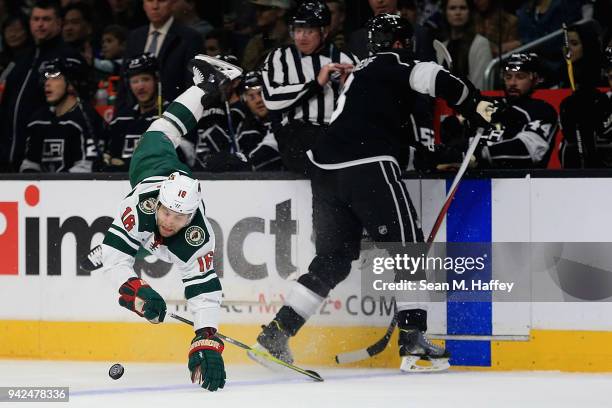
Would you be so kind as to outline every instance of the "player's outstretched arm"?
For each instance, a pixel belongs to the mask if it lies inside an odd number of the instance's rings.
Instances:
[[[461,114],[472,123],[472,127],[476,127],[479,125],[486,125],[491,119],[491,114],[495,111],[492,107],[492,103],[481,95],[479,90],[474,87],[468,80],[462,80],[453,75],[441,66],[432,62],[418,62],[410,68],[409,79],[411,88],[420,93],[427,94],[433,97],[440,97],[446,100],[449,105],[453,107]]]

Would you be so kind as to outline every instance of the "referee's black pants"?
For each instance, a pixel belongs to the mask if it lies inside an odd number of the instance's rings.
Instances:
[[[326,170],[310,165],[313,202],[313,226],[315,234],[316,255],[309,267],[309,272],[299,278],[297,281],[324,299],[334,287],[348,276],[352,261],[359,258],[361,237],[364,228],[373,241],[380,243],[395,243],[399,244],[419,242],[423,242],[423,234],[414,208],[405,185],[401,180],[399,165],[390,161],[381,161],[332,170]]]

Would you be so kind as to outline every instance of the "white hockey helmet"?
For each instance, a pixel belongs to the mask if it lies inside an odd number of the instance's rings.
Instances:
[[[159,202],[167,208],[173,211],[183,214],[193,214],[197,209],[201,200],[201,190],[199,181],[179,172],[173,172],[167,179],[163,181],[159,193]]]

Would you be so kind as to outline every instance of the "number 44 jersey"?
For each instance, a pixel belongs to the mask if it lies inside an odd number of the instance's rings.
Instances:
[[[494,114],[491,121],[497,128],[484,135],[487,140],[487,148],[483,150],[483,158],[487,160],[490,166],[496,168],[543,168],[547,166],[554,143],[554,139],[557,129],[557,114],[554,108],[545,101],[526,96],[506,100],[508,105]]]

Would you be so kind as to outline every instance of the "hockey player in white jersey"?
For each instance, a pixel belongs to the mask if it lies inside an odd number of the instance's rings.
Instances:
[[[181,275],[188,307],[193,315],[195,336],[191,342],[188,365],[192,381],[213,392],[224,387],[226,377],[222,355],[224,344],[216,335],[219,319],[222,289],[213,264],[215,241],[214,233],[206,217],[198,180],[194,179],[189,168],[178,159],[175,149],[186,134],[195,127],[205,108],[223,97],[228,83],[242,72],[239,68],[220,60],[212,60],[204,56],[196,56],[189,66],[195,84],[178,97],[156,121],[144,133],[130,163],[129,176],[132,190],[122,201],[117,214],[105,236],[102,245],[93,249],[82,266],[86,269],[106,268],[118,281],[124,281],[119,288],[119,304],[153,323],[163,322],[166,312],[166,304],[163,298],[134,271],[134,258],[139,248],[143,247],[161,260],[174,264]]]

